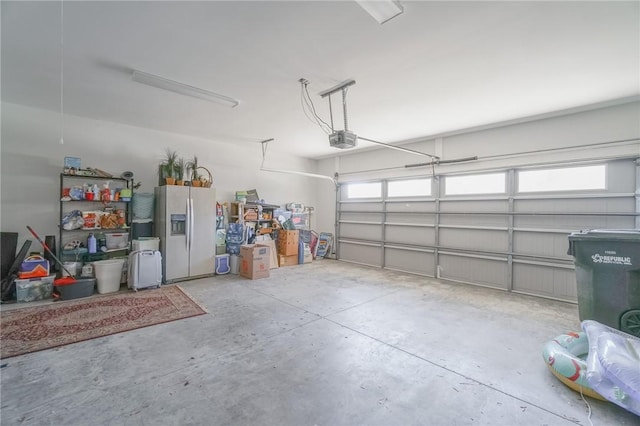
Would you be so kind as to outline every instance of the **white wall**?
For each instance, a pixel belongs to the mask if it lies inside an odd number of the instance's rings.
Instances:
[[[40,235],[57,235],[59,188],[58,178],[65,156],[81,156],[84,166],[92,166],[117,174],[127,170],[134,171],[136,181],[143,181],[141,191],[152,192],[157,180],[156,171],[166,147],[174,147],[183,157],[198,155],[200,163],[212,171],[219,201],[233,200],[235,191],[256,188],[260,196],[270,203],[281,204],[294,201],[315,207],[312,223],[314,230],[333,232],[335,217],[335,187],[328,181],[287,174],[259,172],[262,155],[260,143],[232,144],[73,116],[65,116],[64,146],[59,144],[60,118],[57,113],[2,102],[0,222],[2,231],[20,232],[20,241],[31,237],[24,226],[31,225]],[[478,155],[482,159],[470,163],[436,167],[436,173],[462,172],[545,162],[600,158],[624,154],[640,155],[639,143],[597,148],[572,149],[562,152],[541,152],[524,155],[516,155],[524,151],[577,146],[622,139],[640,138],[640,101],[584,112],[444,137],[439,140],[430,138],[404,146],[430,153],[437,152],[444,159]],[[332,176],[337,172],[341,174],[340,181],[411,175],[429,175],[432,168],[405,169],[344,175],[349,172],[427,162],[427,158],[383,148],[357,153],[345,152],[340,156],[316,161],[295,157],[279,151],[272,144],[268,151],[265,166]],[[516,154],[510,158],[486,158],[496,154]]]
[[[434,167],[436,174],[457,173],[550,163],[603,159],[624,156],[640,156],[640,102],[636,101],[569,114],[498,126],[476,131],[455,133],[449,136],[430,138],[403,145],[410,149],[438,155],[444,160],[478,156],[479,161]],[[429,158],[401,152],[385,148],[376,148],[361,152],[345,152],[338,158],[319,159],[318,169],[321,174],[332,175],[337,172],[340,176],[340,182],[432,174],[432,167],[404,168],[404,165],[429,162]],[[316,183],[319,204],[317,225],[319,229],[333,229],[335,218],[335,191],[322,183]],[[629,139],[633,141],[619,144],[608,144],[608,142]],[[392,170],[379,170],[363,173],[352,173],[385,168]],[[604,144],[601,146],[586,146],[594,144]]]
[[[90,166],[118,175],[124,171],[133,171],[135,182],[142,181],[141,192],[152,192],[157,182],[157,165],[162,160],[166,148],[171,147],[187,159],[197,154],[200,165],[207,167],[212,173],[218,201],[233,201],[236,190],[257,189],[259,196],[269,203],[282,205],[293,201],[312,206],[316,205],[315,182],[312,178],[259,171],[262,159],[262,152],[260,143],[233,144],[156,131],[132,126],[66,115],[64,119],[64,145],[60,144],[60,115],[54,112],[2,102],[1,161],[0,223],[2,232],[20,232],[18,248],[26,238],[33,239],[26,229],[26,225],[32,226],[41,236],[58,234],[59,200],[59,178],[65,156],[81,157],[83,167]],[[292,156],[269,147],[264,166],[315,173],[316,161]],[[35,240],[32,249],[39,250],[39,245]]]

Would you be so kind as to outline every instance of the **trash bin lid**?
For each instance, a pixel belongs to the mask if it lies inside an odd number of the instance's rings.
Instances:
[[[640,229],[595,229],[593,230],[584,230],[571,233],[568,237],[570,241],[595,240],[609,240],[631,242],[636,242],[640,243]]]

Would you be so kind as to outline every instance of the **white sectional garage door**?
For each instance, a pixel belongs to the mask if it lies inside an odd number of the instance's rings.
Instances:
[[[349,194],[349,187],[357,183],[341,183],[338,193],[338,242],[336,253],[340,260],[522,293],[575,302],[577,298],[573,258],[567,254],[569,233],[585,229],[631,229],[640,227],[640,166],[637,159],[600,162],[604,187],[592,189],[574,189],[559,178],[545,183],[535,172],[545,172],[550,169],[511,169],[500,172],[498,177],[504,180],[493,193],[465,193],[464,178],[461,192],[454,188],[454,178],[447,184],[449,176],[427,177],[429,195],[399,197],[389,193],[390,184],[402,184],[402,180],[381,179],[368,182],[373,193]],[[467,176],[482,187],[482,174]]]

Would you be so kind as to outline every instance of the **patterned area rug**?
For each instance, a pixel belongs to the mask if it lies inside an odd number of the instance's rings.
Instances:
[[[12,310],[0,313],[0,358],[6,358],[51,348],[149,326],[204,314],[208,312],[178,286],[172,285],[156,289],[106,295],[84,299],[56,302],[49,305]]]

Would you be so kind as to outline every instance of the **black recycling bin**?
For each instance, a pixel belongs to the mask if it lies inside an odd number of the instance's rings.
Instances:
[[[591,230],[576,232],[569,235],[569,254],[575,257],[579,315],[580,321],[590,319],[620,330],[640,338],[640,229],[633,230]]]

